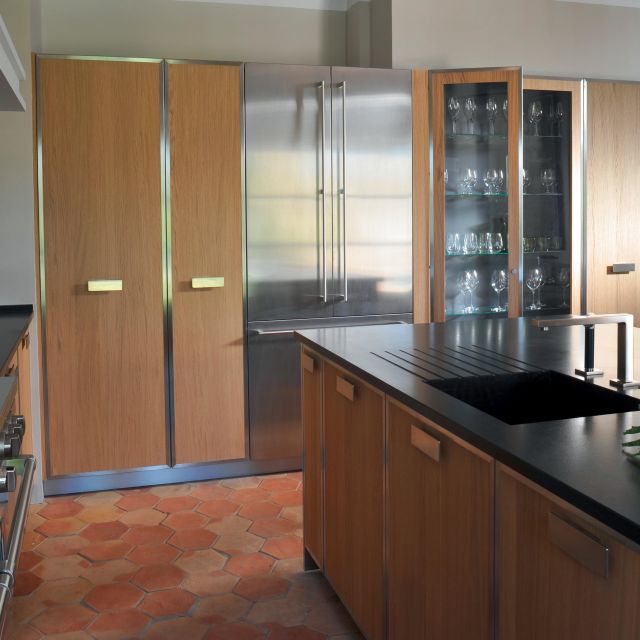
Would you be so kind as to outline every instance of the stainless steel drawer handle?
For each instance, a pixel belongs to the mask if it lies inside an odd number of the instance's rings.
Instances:
[[[606,579],[609,572],[609,549],[604,543],[588,532],[554,513],[550,512],[548,516],[548,532],[550,540],[578,563],[596,575]]]
[[[301,357],[302,361],[303,368],[310,373],[314,373],[315,369],[315,360],[307,354],[303,353]]]
[[[342,377],[337,376],[336,381],[336,389],[338,393],[350,401],[354,401],[355,395],[355,386]]]
[[[194,277],[191,281],[191,287],[195,289],[221,288],[224,287],[224,277]]]
[[[412,445],[436,462],[440,462],[441,442],[418,427],[414,425],[411,425],[411,432],[410,436]]]
[[[87,284],[87,288],[89,292],[98,292],[121,291],[123,290],[123,281],[120,279],[116,279],[112,280],[89,280]]]

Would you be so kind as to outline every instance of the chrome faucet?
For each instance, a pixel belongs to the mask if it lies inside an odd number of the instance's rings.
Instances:
[[[587,315],[573,315],[542,318],[536,318],[532,320],[532,325],[546,331],[552,327],[575,326],[585,326],[585,360],[584,369],[576,369],[574,373],[588,378],[603,375],[602,371],[594,368],[595,330],[595,324],[618,324],[617,371],[618,379],[609,381],[611,385],[621,390],[640,386],[640,382],[633,380],[633,361],[634,357],[633,324],[634,318],[632,314],[589,314]]]

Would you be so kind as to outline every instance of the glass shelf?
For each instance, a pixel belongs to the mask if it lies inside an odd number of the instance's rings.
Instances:
[[[538,193],[524,192],[523,195],[527,197],[559,197],[563,195],[563,193],[557,192],[546,192]]]
[[[542,135],[528,134],[524,134],[524,138],[527,142],[531,140],[559,140],[563,139],[563,135]]]
[[[508,312],[506,311],[496,311],[489,307],[478,307],[474,312],[468,313],[464,313],[460,311],[452,312],[447,312],[445,317],[449,318],[460,317],[460,318],[477,316],[484,316],[488,315],[503,316]]]
[[[482,193],[464,194],[453,192],[445,192],[446,198],[454,200],[458,199],[463,200],[475,200],[479,199],[502,198],[507,198],[508,194],[504,192],[493,194],[488,194]]]
[[[504,256],[508,255],[508,251],[503,251],[499,252],[487,252],[465,253],[445,253],[446,257],[479,257],[500,256]]]
[[[446,137],[447,142],[460,143],[472,143],[476,144],[479,142],[496,143],[498,142],[503,143],[507,141],[507,136],[503,134],[492,134],[494,135],[483,133],[456,133],[455,135],[449,134]]]

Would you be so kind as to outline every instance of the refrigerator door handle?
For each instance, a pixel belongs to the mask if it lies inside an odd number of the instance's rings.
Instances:
[[[325,133],[326,129],[325,112],[325,80],[319,83],[320,94],[321,132],[321,188],[320,192],[321,198],[322,220],[322,266],[323,286],[321,298],[324,303],[328,303],[327,278],[327,270],[326,253],[327,249],[326,234],[326,199],[325,176],[326,169],[325,160],[325,150],[326,138]]]
[[[343,301],[348,302],[348,274],[347,251],[347,232],[346,228],[347,216],[347,187],[346,180],[347,176],[346,167],[347,141],[346,93],[346,81],[342,81],[338,85],[342,92],[342,186],[340,193],[342,200],[343,228],[343,232],[342,236],[343,242],[343,264],[344,288]]]

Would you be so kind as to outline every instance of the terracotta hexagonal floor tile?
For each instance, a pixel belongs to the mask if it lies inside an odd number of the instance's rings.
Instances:
[[[304,621],[308,610],[307,606],[290,602],[285,598],[281,598],[260,602],[256,602],[247,617],[247,621],[257,624],[261,624],[274,623],[286,626],[301,625]]]
[[[265,637],[265,631],[255,626],[244,623],[223,623],[214,625],[205,636],[204,640],[258,640]]]
[[[301,555],[303,551],[303,545],[302,541],[299,537],[290,535],[274,538],[270,538],[265,541],[262,551],[279,559],[297,557]]]
[[[117,520],[110,522],[93,522],[85,527],[85,529],[79,534],[84,538],[93,542],[98,542],[106,540],[117,540],[127,529],[126,525],[123,524]]]
[[[76,577],[81,574],[84,569],[88,567],[90,563],[86,560],[77,555],[72,555],[68,556],[54,557],[43,559],[32,571],[44,580],[53,580],[63,578],[71,578]]]
[[[111,638],[116,639],[124,638],[139,637],[139,634],[149,622],[149,618],[143,613],[137,609],[100,613],[93,622],[88,629],[95,638]]]
[[[137,525],[146,526],[150,526],[159,525],[167,515],[163,512],[149,508],[126,512],[119,518],[121,522],[128,526],[133,526]]]
[[[126,557],[132,548],[131,545],[121,540],[108,540],[93,543],[82,549],[81,554],[93,561],[100,561],[117,559]]]
[[[225,479],[220,482],[225,487],[233,489],[248,488],[255,488],[260,485],[261,479],[258,477],[252,476],[254,477],[242,477]]]
[[[42,560],[42,556],[41,556],[33,551],[22,551],[19,557],[18,566],[18,570],[23,571],[29,571],[34,567]]]
[[[208,597],[201,600],[192,613],[193,617],[199,620],[207,622],[211,624],[217,624],[223,622],[232,622],[240,620],[250,608],[251,604],[248,600],[237,595],[229,593]]]
[[[246,554],[256,552],[260,550],[264,543],[264,539],[247,532],[241,532],[239,533],[225,534],[219,537],[214,546],[215,548],[224,552],[230,555]]]
[[[297,558],[290,558],[278,560],[274,566],[273,571],[274,575],[290,578],[304,571],[302,557]]]
[[[41,578],[33,573],[29,572],[18,572],[16,576],[13,595],[17,597],[29,595],[43,582]]]
[[[234,588],[235,593],[251,601],[267,600],[279,596],[285,595],[288,591],[291,585],[289,581],[280,577],[270,575],[266,576],[255,576],[243,578],[238,582]]]
[[[221,569],[225,565],[226,559],[223,555],[212,549],[205,550],[185,551],[175,564],[187,573],[209,573],[213,571]]]
[[[253,520],[264,518],[274,518],[281,512],[281,506],[269,502],[256,502],[245,506],[240,510],[239,515],[246,518]]]
[[[146,508],[151,508],[159,502],[160,498],[154,494],[149,492],[142,492],[140,493],[131,493],[120,498],[115,504],[119,508],[127,511],[131,511]]]
[[[139,568],[128,560],[122,559],[114,560],[93,564],[84,569],[81,575],[94,584],[107,584],[115,582],[127,582],[136,572]]]
[[[289,491],[288,492],[276,493],[272,494],[271,499],[274,502],[284,507],[287,506],[297,506],[302,505],[303,496],[301,491]]]
[[[234,556],[229,559],[226,566],[226,571],[242,577],[261,575],[269,573],[274,562],[274,560],[268,556],[260,553],[253,553]]]
[[[299,485],[299,481],[290,477],[283,477],[279,478],[267,478],[262,481],[260,487],[262,489],[269,492],[278,492],[293,491],[297,489]]]
[[[164,621],[156,622],[145,637],[148,640],[201,640],[207,631],[207,625],[188,617],[183,617]]]
[[[205,549],[210,547],[216,539],[216,535],[212,532],[201,528],[199,529],[186,529],[178,531],[173,535],[169,541],[170,544],[184,550],[191,549]]]
[[[186,614],[196,600],[196,596],[182,589],[173,588],[155,592],[147,595],[138,608],[153,617],[163,617],[184,614]]]
[[[303,519],[302,506],[292,506],[290,507],[286,507],[282,510],[281,517],[285,519],[290,520],[302,527]]]
[[[45,634],[63,633],[81,630],[85,628],[92,622],[96,615],[88,609],[80,605],[69,605],[57,607],[48,608],[33,619],[32,624],[38,629]]]
[[[135,547],[132,552],[127,556],[129,560],[139,565],[153,565],[173,562],[179,554],[178,550],[166,544],[163,543],[159,544],[152,544]]]
[[[325,636],[305,626],[300,625],[292,626],[283,626],[279,624],[269,624],[267,625],[270,630],[269,639],[280,640],[324,640]]]
[[[193,485],[191,495],[197,499],[203,501],[207,501],[217,499],[224,499],[231,493],[231,489],[224,487],[218,482],[209,483],[205,482],[206,483],[200,483]]]
[[[23,551],[30,551],[32,550],[45,539],[45,536],[35,531],[30,530],[24,532],[21,550]]]
[[[74,535],[68,536],[47,538],[36,547],[38,553],[46,557],[54,557],[72,555],[81,551],[89,545],[89,541],[80,536]]]
[[[186,495],[182,496],[177,496],[164,498],[159,501],[155,506],[156,509],[167,513],[172,513],[182,511],[189,511],[194,509],[199,502],[197,499],[190,495]]]
[[[211,517],[222,518],[222,517],[234,514],[240,506],[236,503],[224,499],[222,500],[210,500],[202,503],[197,507],[197,511]]]
[[[150,492],[162,498],[189,495],[191,492],[191,485],[187,483],[188,484],[183,484],[161,485],[148,488]]]
[[[148,591],[153,591],[177,587],[182,582],[185,574],[178,566],[162,564],[160,565],[151,565],[143,567],[134,575],[133,582]]]
[[[190,529],[195,529],[200,528],[207,522],[207,518],[202,514],[192,511],[183,511],[169,514],[163,524],[165,526],[175,530]]]
[[[46,520],[35,529],[37,531],[45,536],[63,536],[77,533],[85,527],[87,524],[75,517],[69,517],[67,518],[61,518]]]
[[[151,526],[141,525],[129,528],[121,538],[126,542],[135,545],[158,544],[166,541],[173,532],[163,525],[153,525]]]
[[[81,577],[75,577],[49,581],[42,584],[37,590],[34,597],[40,600],[47,607],[77,603],[80,602],[93,586],[90,582]]]
[[[66,518],[74,516],[81,512],[83,509],[83,505],[70,501],[49,504],[39,511],[38,515],[47,519]]]
[[[134,585],[127,583],[120,583],[118,584],[106,584],[95,586],[85,597],[85,602],[93,608],[99,611],[104,611],[135,608],[144,596],[144,592]]]
[[[77,515],[78,518],[88,523],[100,523],[113,521],[118,519],[122,515],[123,511],[110,504],[97,504],[99,505],[90,506],[83,508]]]
[[[11,614],[9,614],[7,623],[3,633],[12,640],[37,640],[43,637],[41,633],[35,628],[28,626],[24,626],[12,619]]]
[[[89,507],[105,505],[114,505],[122,496],[118,492],[112,491],[102,491],[104,492],[99,492],[84,494],[77,498],[76,501],[85,507]]]
[[[218,535],[236,533],[246,531],[253,521],[239,516],[231,515],[218,519],[214,519],[205,527]]]
[[[268,518],[257,520],[250,526],[249,532],[265,538],[280,536],[293,532],[297,526],[295,522],[281,518]]]
[[[312,607],[305,621],[305,625],[325,635],[330,636],[357,631],[357,628],[344,608],[339,603],[335,602],[321,602]]]
[[[270,496],[269,492],[264,490],[262,486],[257,488],[246,488],[234,490],[230,495],[228,499],[240,504],[247,504],[252,502],[267,501]]]
[[[217,570],[210,573],[188,573],[182,584],[183,588],[199,596],[208,596],[231,592],[239,579],[238,577],[221,570]]]

